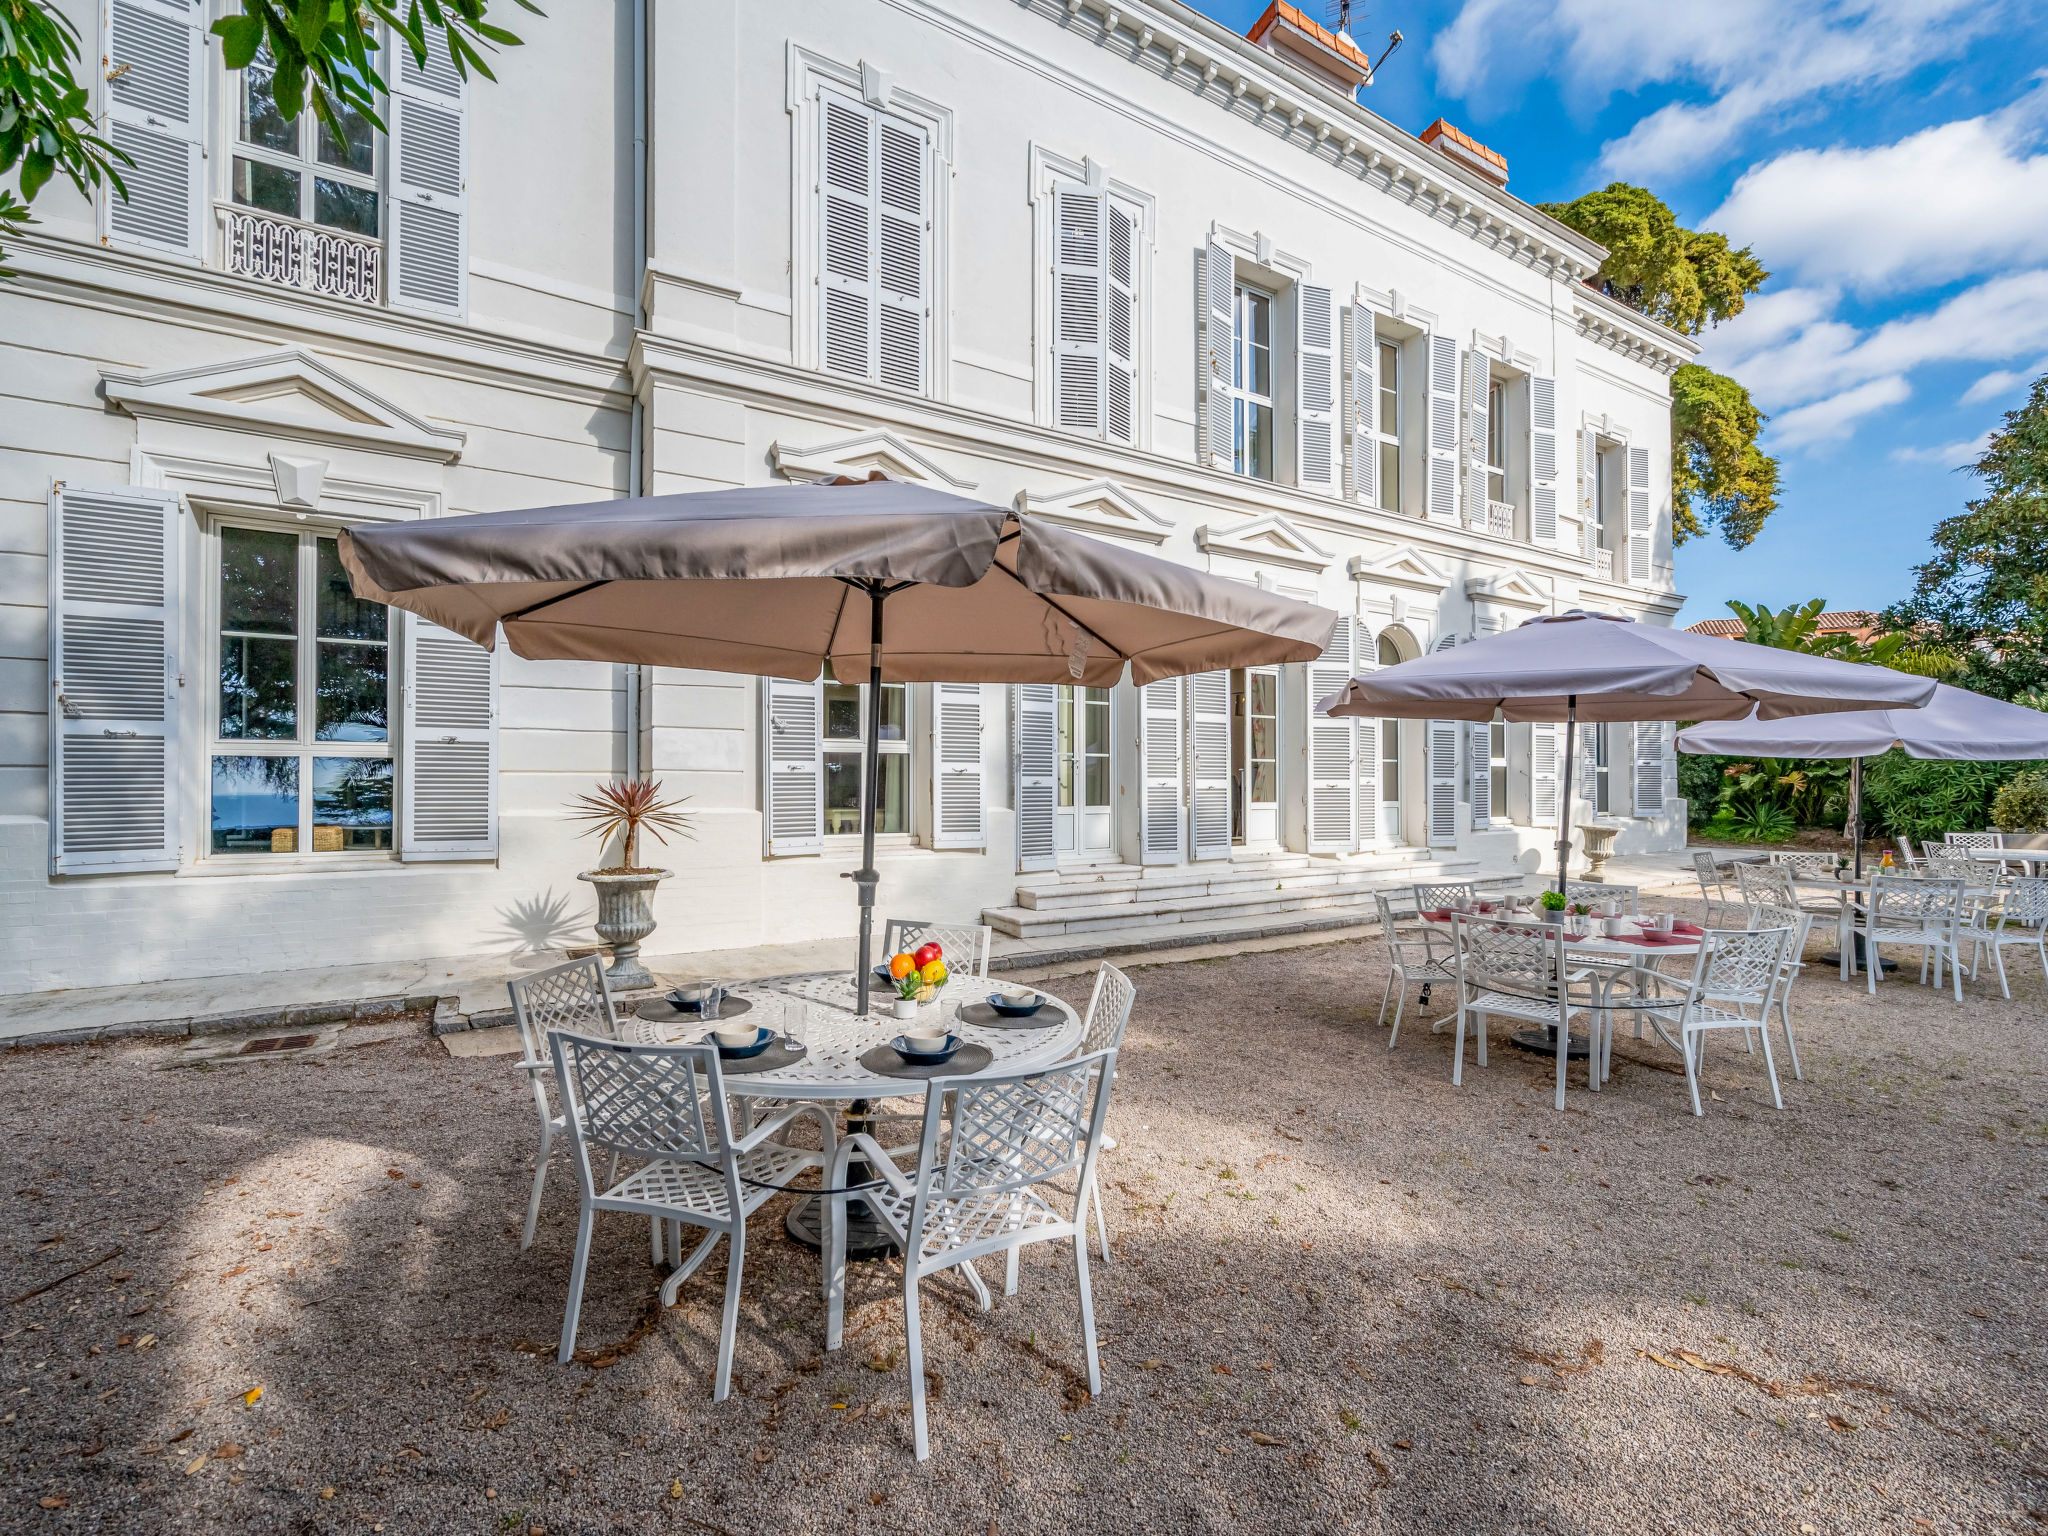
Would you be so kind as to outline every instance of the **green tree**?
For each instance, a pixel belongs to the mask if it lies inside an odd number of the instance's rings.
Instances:
[[[408,0],[402,11],[392,0],[239,0],[240,12],[214,22],[228,68],[245,68],[265,47],[276,62],[275,99],[284,116],[295,119],[308,107],[338,137],[344,136],[339,109],[349,107],[384,129],[375,101],[388,85],[376,67],[378,23],[423,66],[437,43],[465,80],[471,71],[494,80],[482,52],[491,46],[517,46],[521,39],[485,19],[491,0]],[[0,189],[0,236],[15,235],[31,223],[30,204],[58,171],[84,195],[107,183],[125,200],[127,193],[117,167],[133,162],[93,130],[90,94],[72,72],[79,55],[77,29],[43,0],[0,0],[0,176],[19,166],[19,197]],[[499,0],[501,13],[506,2],[541,15],[534,0]]]
[[[1885,612],[1886,624],[1894,630],[1926,636],[1961,661],[1960,684],[2010,700],[2048,692],[2048,374],[2035,381],[2024,405],[2010,412],[1973,468],[1986,485],[1984,494],[1966,503],[1965,511],[1938,523],[1932,533],[1935,556],[1918,568],[1914,595]]]
[[[1867,643],[1846,632],[1821,633],[1817,624],[1827,605],[1822,597],[1773,611],[1761,605],[1752,606],[1731,598],[1726,606],[1744,623],[1744,639],[1752,643],[1851,661],[1890,665],[1911,637],[1900,632],[1882,635]]]
[[[1545,213],[1603,245],[1609,253],[1590,283],[1610,296],[1689,336],[1736,315],[1770,275],[1748,247],[1732,248],[1724,234],[1686,229],[1667,205],[1646,189],[1618,181],[1570,202],[1540,205]],[[1679,367],[1672,380],[1673,538],[1678,545],[1713,528],[1735,549],[1751,543],[1777,504],[1778,463],[1756,445],[1766,418],[1739,382],[1696,363]]]

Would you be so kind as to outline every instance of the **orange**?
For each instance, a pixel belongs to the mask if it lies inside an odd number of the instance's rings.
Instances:
[[[892,978],[900,980],[908,976],[917,969],[913,956],[908,953],[899,953],[890,958],[889,971]]]

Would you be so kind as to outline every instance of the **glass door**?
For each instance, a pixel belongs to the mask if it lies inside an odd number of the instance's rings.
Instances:
[[[1268,846],[1276,844],[1279,836],[1278,773],[1278,668],[1251,668],[1232,672],[1233,756],[1233,843],[1242,846]]]
[[[1379,748],[1381,755],[1379,770],[1380,801],[1378,834],[1382,844],[1400,845],[1406,842],[1402,798],[1402,720],[1384,717],[1379,723]],[[1403,660],[1400,650],[1389,636],[1382,634],[1377,639],[1376,658],[1381,667],[1396,665]]]
[[[1056,797],[1055,820],[1056,850],[1061,861],[1096,862],[1111,858],[1115,852],[1110,781],[1110,695],[1107,689],[1059,685],[1056,698]]]

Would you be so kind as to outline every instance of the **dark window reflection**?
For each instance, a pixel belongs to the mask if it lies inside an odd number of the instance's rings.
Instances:
[[[222,756],[212,759],[211,790],[211,848],[214,853],[297,853],[298,813],[298,760],[294,757]]]
[[[312,788],[313,846],[314,853],[367,850],[389,850],[392,846],[393,804],[393,773],[390,759],[318,757],[313,759]]]
[[[367,175],[374,173],[374,129],[359,111],[336,100],[335,107],[343,132],[338,139],[324,122],[318,125],[318,158],[321,163]]]
[[[295,121],[287,119],[277,105],[274,92],[275,63],[266,49],[261,51],[241,73],[243,86],[240,136],[243,142],[271,150],[293,153],[298,151],[298,127]]]
[[[317,176],[314,182],[314,204],[313,221],[317,224],[374,239],[379,233],[378,194],[373,190]]]
[[[236,156],[233,169],[233,200],[240,204],[293,218],[300,218],[300,174],[296,171]]]

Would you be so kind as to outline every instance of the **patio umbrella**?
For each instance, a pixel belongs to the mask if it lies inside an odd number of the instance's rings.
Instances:
[[[1337,617],[1330,610],[1215,577],[983,503],[874,474],[866,481],[724,489],[344,530],[339,550],[358,597],[409,610],[489,648],[501,627],[513,653],[531,659],[589,659],[815,680],[829,661],[837,678],[887,682],[1067,683],[1108,688],[1127,673],[1136,684],[1199,671],[1314,659],[1326,646]],[[875,888],[873,790],[862,803],[863,865],[853,873],[860,905],[860,1011],[868,1010]],[[875,785],[880,711],[870,706],[864,748],[866,785]]]
[[[1656,626],[1613,615],[1571,610],[1353,679],[1318,705],[1331,715],[1491,720],[1497,710],[1510,722],[1564,722],[1566,730],[1556,882],[1563,893],[1570,850],[1569,822],[1577,722],[1630,722],[1648,719],[1726,720],[1754,714],[1766,720],[1836,711],[1918,707],[1933,695],[1934,681],[1877,667]]]
[[[1825,759],[1851,758],[1851,827],[1857,877],[1862,874],[1861,761],[1897,747],[1920,759],[1998,761],[2048,758],[2048,713],[1937,683],[1931,701],[1922,708],[1867,710],[1777,720],[1747,719],[1690,726],[1676,736],[1677,749],[1693,754]]]

